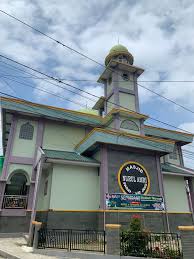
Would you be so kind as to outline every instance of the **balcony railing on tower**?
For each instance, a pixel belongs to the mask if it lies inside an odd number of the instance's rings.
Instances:
[[[27,208],[27,204],[28,196],[20,195],[4,195],[3,200],[2,208],[5,209],[25,209]]]

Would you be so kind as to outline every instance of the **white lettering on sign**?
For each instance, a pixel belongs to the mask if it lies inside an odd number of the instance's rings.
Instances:
[[[140,172],[141,173],[143,173],[143,169],[138,166],[134,165],[129,165],[131,166],[128,166],[124,169],[128,172],[131,170],[136,170]]]
[[[137,177],[137,182],[142,183],[147,183],[147,181],[146,177]]]
[[[123,181],[126,182],[136,182],[136,177],[134,176],[123,176]]]

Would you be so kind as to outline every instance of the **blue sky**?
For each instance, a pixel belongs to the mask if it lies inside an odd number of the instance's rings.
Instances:
[[[57,0],[35,0],[31,1],[21,0],[1,0],[0,8],[72,47],[86,54],[102,64],[112,45],[117,44],[118,38],[121,44],[125,45],[134,56],[134,64],[145,69],[144,73],[138,80],[194,80],[193,68],[194,64],[194,2],[189,0],[175,0],[167,1],[151,0],[129,1],[99,0],[81,1],[73,0],[69,1]],[[58,78],[75,79],[84,79],[95,80],[90,82],[67,82],[99,96],[103,95],[103,86],[95,82],[103,69],[96,64],[70,51],[0,13],[1,34],[0,43],[1,48],[0,53]],[[85,106],[93,106],[94,102],[85,98],[67,91],[42,80],[26,77],[31,76],[20,71],[13,69],[2,61],[15,65],[0,58],[0,90],[31,101],[73,109],[81,109]],[[188,130],[194,133],[194,115],[140,88],[139,91],[141,108],[141,112],[166,122]],[[142,83],[141,84],[189,108],[194,111],[194,83]],[[58,98],[38,90],[38,88],[53,92],[62,98]],[[72,99],[72,103],[67,101],[62,97]],[[25,84],[31,84],[36,89],[30,88]],[[80,106],[73,102],[79,102]],[[69,87],[66,88],[75,91]]]

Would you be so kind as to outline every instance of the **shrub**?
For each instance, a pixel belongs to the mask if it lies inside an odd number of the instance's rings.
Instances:
[[[148,243],[147,233],[143,231],[142,223],[141,221],[141,217],[138,215],[133,215],[130,222],[129,227],[128,229],[123,231],[121,237],[121,241],[123,253],[123,255],[135,255],[133,256],[140,255],[146,255]]]

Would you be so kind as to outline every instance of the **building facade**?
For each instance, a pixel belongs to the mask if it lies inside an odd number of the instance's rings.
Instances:
[[[181,132],[146,125],[146,120],[150,117],[140,113],[137,81],[139,76],[143,73],[143,69],[133,65],[134,58],[124,46],[118,45],[112,48],[105,60],[105,68],[98,80],[104,87],[104,96],[100,98],[92,109],[98,111],[97,115],[58,108],[16,99],[1,97],[3,144],[5,158],[0,178],[0,232],[28,232],[31,220],[35,219],[44,222],[48,228],[97,229],[103,229],[106,223],[120,223],[124,226],[128,224],[131,216],[135,213],[141,215],[145,228],[156,232],[177,231],[177,225],[193,225],[194,191],[194,171],[184,166],[181,147],[193,141],[193,135]],[[107,207],[107,195],[120,193],[148,197],[162,197],[164,205],[163,209],[129,208]]]

